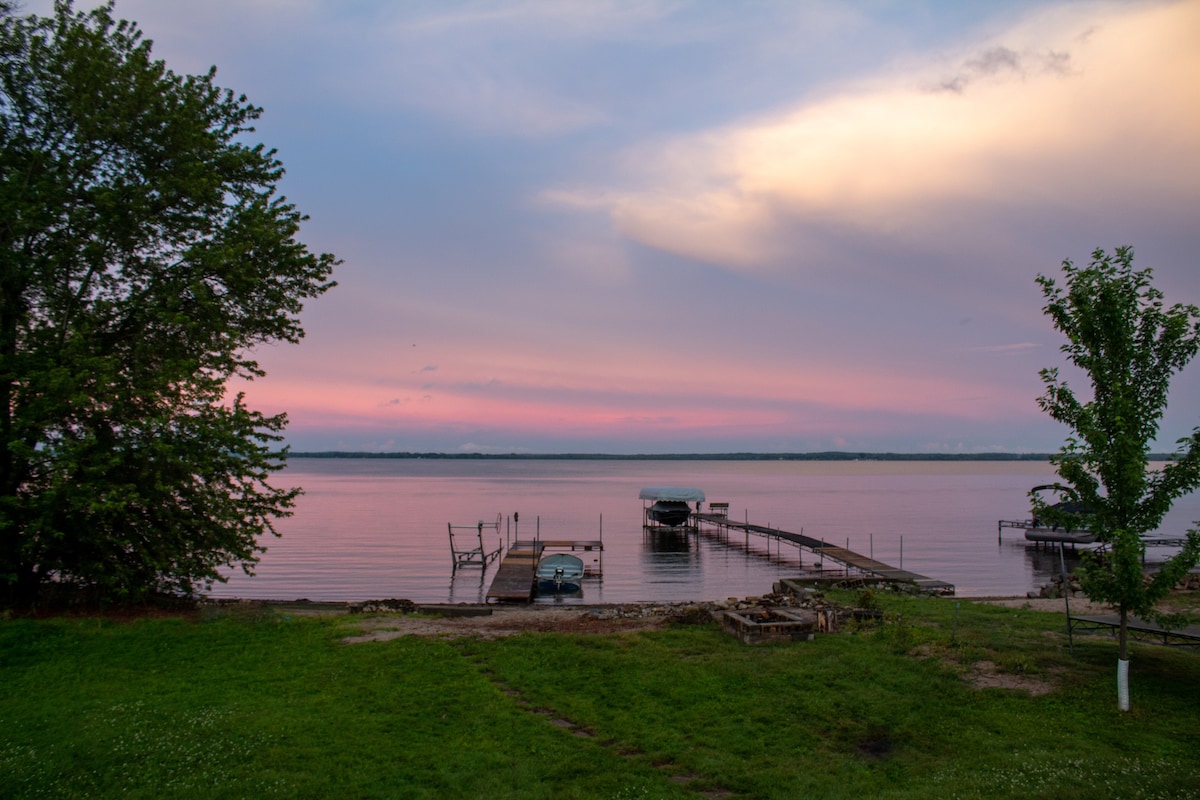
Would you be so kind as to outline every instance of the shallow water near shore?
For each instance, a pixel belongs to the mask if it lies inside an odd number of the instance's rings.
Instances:
[[[814,554],[734,533],[726,543],[705,535],[645,532],[639,490],[642,486],[693,486],[705,490],[708,502],[728,502],[730,518],[802,533],[956,586],[959,596],[1021,595],[1048,582],[1059,569],[1059,551],[1027,545],[1020,530],[997,530],[997,520],[1027,518],[1029,488],[1055,479],[1052,466],[1039,462],[971,461],[657,461],[380,459],[293,459],[273,483],[305,488],[292,517],[279,521],[280,539],[271,538],[253,578],[236,571],[211,596],[265,599],[355,600],[403,597],[418,602],[482,602],[497,566],[453,569],[447,527],[500,521],[499,539],[603,539],[603,554],[583,554],[588,561],[602,557],[602,577],[584,579],[581,596],[538,599],[557,603],[710,600],[767,593],[778,578],[795,576],[816,566]],[[1200,518],[1200,494],[1179,499],[1160,529],[1163,536],[1180,536]],[[1150,562],[1174,551],[1151,547]],[[1079,553],[1066,550],[1068,569]]]

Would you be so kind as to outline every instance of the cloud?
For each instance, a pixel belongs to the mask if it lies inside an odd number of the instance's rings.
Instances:
[[[545,70],[546,57],[578,50],[659,18],[670,4],[516,2],[512,3],[447,3],[425,7],[391,6],[371,32],[370,61],[357,67],[353,73],[380,76],[366,85],[354,80],[343,87],[349,96],[370,107],[419,108],[476,134],[533,138],[551,137],[607,124],[612,120],[603,104],[579,90],[566,75]]]
[[[1010,355],[1014,354],[1023,353],[1030,350],[1042,348],[1042,345],[1030,342],[1022,342],[1018,343],[986,346],[971,348],[972,352],[978,352],[1004,354]]]
[[[1117,201],[1144,207],[1144,213],[1180,214],[1180,208],[1195,208],[1200,170],[1200,56],[1200,3],[1120,6],[1086,5],[1055,8],[1038,14],[951,59],[959,65],[947,78],[944,55],[904,66],[902,73],[859,83],[774,114],[683,137],[670,137],[627,153],[625,186],[565,189],[545,196],[578,208],[602,207],[622,234],[641,243],[690,258],[741,268],[759,268],[787,256],[803,263],[807,244],[819,254],[823,235],[870,235],[908,242],[953,234],[947,220],[1067,205],[1102,209]]]
[[[526,454],[532,452],[529,448],[521,446],[487,445],[470,442],[459,445],[456,449],[457,453],[468,454],[492,455],[503,454]]]

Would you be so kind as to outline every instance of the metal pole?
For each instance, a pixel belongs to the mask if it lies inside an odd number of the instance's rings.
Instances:
[[[1065,567],[1064,545],[1061,541],[1059,544],[1060,556],[1060,570],[1062,575],[1063,585],[1063,594],[1066,613],[1067,630],[1068,634],[1069,650],[1073,651],[1073,644],[1072,629],[1069,605],[1069,596],[1070,592],[1068,579]]]
[[[903,567],[903,534],[900,537],[900,560],[899,567],[902,571]]]

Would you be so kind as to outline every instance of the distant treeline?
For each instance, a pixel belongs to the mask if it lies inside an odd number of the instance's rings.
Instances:
[[[297,452],[287,454],[292,458],[355,459],[431,459],[454,460],[574,460],[605,461],[944,461],[1036,461],[1047,462],[1052,455],[1048,453],[1006,453],[942,454],[882,453],[833,451],[796,453],[766,453],[744,452],[700,454],[600,454],[578,453],[554,454],[488,454],[472,453],[335,451]],[[1165,461],[1171,458],[1170,454],[1156,453],[1149,456],[1151,461]]]
[[[511,454],[448,453],[326,451],[322,452],[290,452],[290,458],[398,459],[493,460],[598,460],[621,461],[858,461],[862,460],[883,461],[1047,461],[1051,455],[1042,453],[917,454],[905,453],[876,453],[835,451],[800,453],[762,453],[748,452],[697,454],[598,454],[578,453],[556,454]]]

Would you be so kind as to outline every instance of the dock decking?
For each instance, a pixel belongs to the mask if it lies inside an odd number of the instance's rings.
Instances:
[[[536,566],[541,557],[542,551],[541,542],[534,541],[516,541],[501,558],[500,564],[486,595],[486,602],[528,602],[532,599]]]
[[[953,594],[956,587],[952,584],[891,566],[843,547],[829,544],[822,540],[799,533],[733,520],[720,513],[696,513],[691,516],[698,524],[714,526],[718,531],[737,530],[752,534],[789,542],[800,548],[807,549],[824,559],[830,559],[862,574],[898,583],[906,583],[914,585],[923,591],[939,594]]]

